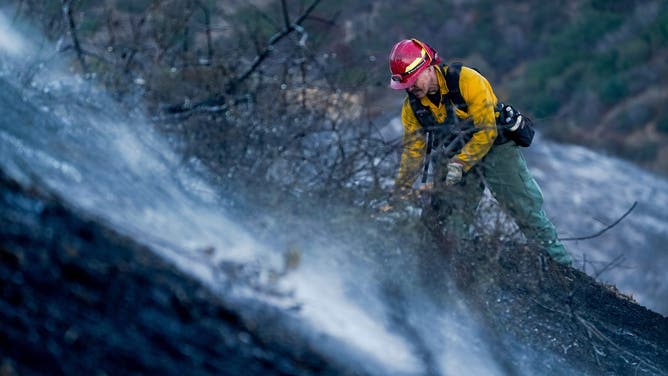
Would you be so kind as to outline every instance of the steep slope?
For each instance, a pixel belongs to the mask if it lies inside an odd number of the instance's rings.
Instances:
[[[256,221],[247,222],[228,209],[253,206],[243,201],[220,193],[202,167],[176,154],[141,116],[127,116],[95,84],[38,62],[20,59],[1,71],[0,97],[4,110],[0,132],[2,182],[0,232],[2,342],[2,369],[21,373],[128,372],[161,373],[165,372],[212,373],[295,374],[372,374],[376,375],[469,374],[575,374],[627,373],[666,374],[666,319],[619,296],[577,271],[562,268],[522,245],[504,244],[485,239],[455,252],[446,239],[422,239],[423,232],[398,232],[398,224],[381,220],[356,207],[338,206],[302,195],[299,208],[287,207],[288,215],[270,215],[275,203],[266,201],[244,214]],[[2,45],[21,46],[7,38],[3,33]],[[420,227],[410,216],[396,219]],[[208,140],[213,148],[225,148],[217,140]],[[255,201],[258,196],[245,185],[244,189]],[[219,183],[233,178],[220,174]],[[258,191],[268,194],[266,182]]]
[[[40,374],[131,374],[291,375],[350,374],[351,370],[331,362],[309,349],[307,341],[275,323],[284,313],[277,313],[268,307],[234,306],[173,266],[147,248],[101,224],[81,216],[38,187],[23,187],[0,172],[0,339],[0,367],[3,374],[35,375]]]
[[[3,369],[20,374],[120,373],[199,374],[307,375],[312,374],[365,374],[370,370],[354,362],[344,365],[321,350],[312,349],[310,340],[291,328],[300,315],[248,300],[241,305],[209,290],[144,248],[101,224],[81,216],[38,187],[24,187],[2,174],[0,201],[0,281],[1,348]],[[423,281],[431,295],[445,307],[457,303],[446,281],[450,275],[468,308],[463,312],[480,324],[480,337],[462,339],[476,348],[475,340],[484,339],[501,374],[529,374],[540,369],[542,374],[668,374],[668,319],[645,309],[580,272],[550,262],[548,258],[517,245],[482,244],[447,255],[442,250],[451,248],[445,241],[439,246],[418,251],[423,267]],[[385,297],[395,313],[394,330],[420,344],[420,327],[434,323],[411,323],[412,311],[402,307],[410,301],[402,290],[389,288]],[[439,359],[439,354],[424,350],[424,369],[436,374],[457,374],[459,358]],[[438,363],[452,364],[439,371]],[[372,374],[387,374],[376,369]]]
[[[587,374],[629,374],[635,372],[660,375],[668,373],[668,334],[668,319],[642,307],[616,291],[614,287],[602,285],[587,275],[572,268],[565,268],[530,250],[519,246],[490,251],[490,247],[478,246],[473,253],[459,253],[451,259],[451,266],[461,289],[465,290],[472,301],[473,306],[479,308],[481,318],[498,338],[502,349],[522,348],[526,352],[536,351],[557,357],[564,369],[556,369],[548,363],[548,374],[558,374],[571,367]],[[499,258],[490,257],[491,253]]]

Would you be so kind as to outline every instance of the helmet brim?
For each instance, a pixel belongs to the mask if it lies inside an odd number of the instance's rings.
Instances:
[[[397,90],[401,90],[406,89],[412,87],[417,80],[419,76],[424,70],[429,65],[425,65],[406,78],[406,81],[396,81],[391,78],[390,81],[390,88]]]

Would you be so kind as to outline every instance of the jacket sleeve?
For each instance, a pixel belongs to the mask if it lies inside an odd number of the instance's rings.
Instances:
[[[401,119],[403,126],[402,151],[400,165],[398,175],[394,185],[399,188],[410,188],[419,174],[424,161],[426,144],[425,137],[421,127],[411,108],[407,97],[402,107]]]
[[[460,91],[468,107],[468,114],[457,109],[457,114],[460,118],[471,120],[477,130],[469,141],[465,144],[460,153],[455,156],[453,160],[461,162],[464,166],[464,171],[468,171],[486,155],[492,147],[497,136],[496,120],[495,118],[494,109],[497,99],[488,81],[480,74],[471,68],[463,67],[460,74]]]

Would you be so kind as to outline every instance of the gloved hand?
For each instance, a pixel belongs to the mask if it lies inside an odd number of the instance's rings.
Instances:
[[[519,124],[518,118],[521,117],[521,113],[514,108],[514,107],[510,105],[500,104],[501,108],[500,113],[500,119],[501,123],[509,128],[512,128]]]
[[[522,125],[523,118],[522,115],[518,115],[514,124],[510,125],[509,123],[508,128],[508,130],[512,132],[513,132],[519,129]]]
[[[447,173],[445,181],[445,186],[451,186],[456,184],[460,182],[462,178],[463,172],[463,165],[458,162],[451,161],[447,165]]]

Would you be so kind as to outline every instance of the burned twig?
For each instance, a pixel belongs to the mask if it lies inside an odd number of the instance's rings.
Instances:
[[[295,31],[301,34],[300,45],[305,43],[307,35],[302,25],[304,21],[313,11],[322,0],[314,0],[312,4],[293,22],[289,22],[287,5],[283,0],[282,2],[285,27],[270,38],[263,49],[260,50],[246,71],[245,71],[237,77],[230,80],[226,86],[224,93],[228,94],[234,92],[236,88],[256,71],[263,61],[267,59],[274,49],[274,46],[281,40]],[[169,106],[166,110],[170,113],[179,113],[191,111],[203,106],[216,107],[223,105],[225,101],[223,94],[218,94],[189,106],[179,105]]]
[[[624,349],[604,334],[593,324],[585,319],[581,315],[577,314],[575,316],[577,320],[587,331],[588,336],[593,339],[596,338],[607,344],[617,351],[619,355],[625,354],[638,362],[638,367],[641,364],[645,364],[647,368],[653,372],[662,373],[659,369],[654,366],[651,362],[644,358],[636,355]],[[600,350],[596,348],[594,342],[593,344],[595,356],[597,356]]]
[[[625,255],[621,254],[605,265],[602,269],[598,270],[593,278],[597,279],[605,272],[609,270],[613,269],[620,265],[625,259]]]
[[[207,5],[201,1],[197,0],[196,4],[201,10],[203,14],[204,18],[205,27],[205,31],[207,46],[207,58],[206,65],[210,65],[213,60],[214,51],[213,50],[212,31],[210,11]]]
[[[274,48],[274,45],[292,32],[303,30],[301,24],[315,8],[319,4],[321,0],[315,0],[304,12],[304,13],[297,18],[295,22],[291,23],[286,20],[286,27],[282,30],[272,36],[269,40],[265,48],[258,54],[249,68],[242,74],[231,82],[228,90],[232,90],[240,83],[249,77],[266,58],[270,55]],[[283,12],[287,12],[286,8]]]
[[[71,7],[72,0],[62,0],[62,9],[68,25],[68,29],[72,40],[73,45],[83,72],[86,74],[88,73],[88,69],[85,60],[83,51],[80,44],[76,29],[76,25],[72,13],[72,5]]]
[[[623,215],[611,224],[594,234],[586,236],[578,237],[559,238],[559,240],[564,241],[569,241],[586,240],[598,237],[612,228],[622,221],[625,217],[629,215],[632,210],[637,206],[637,200]]]

